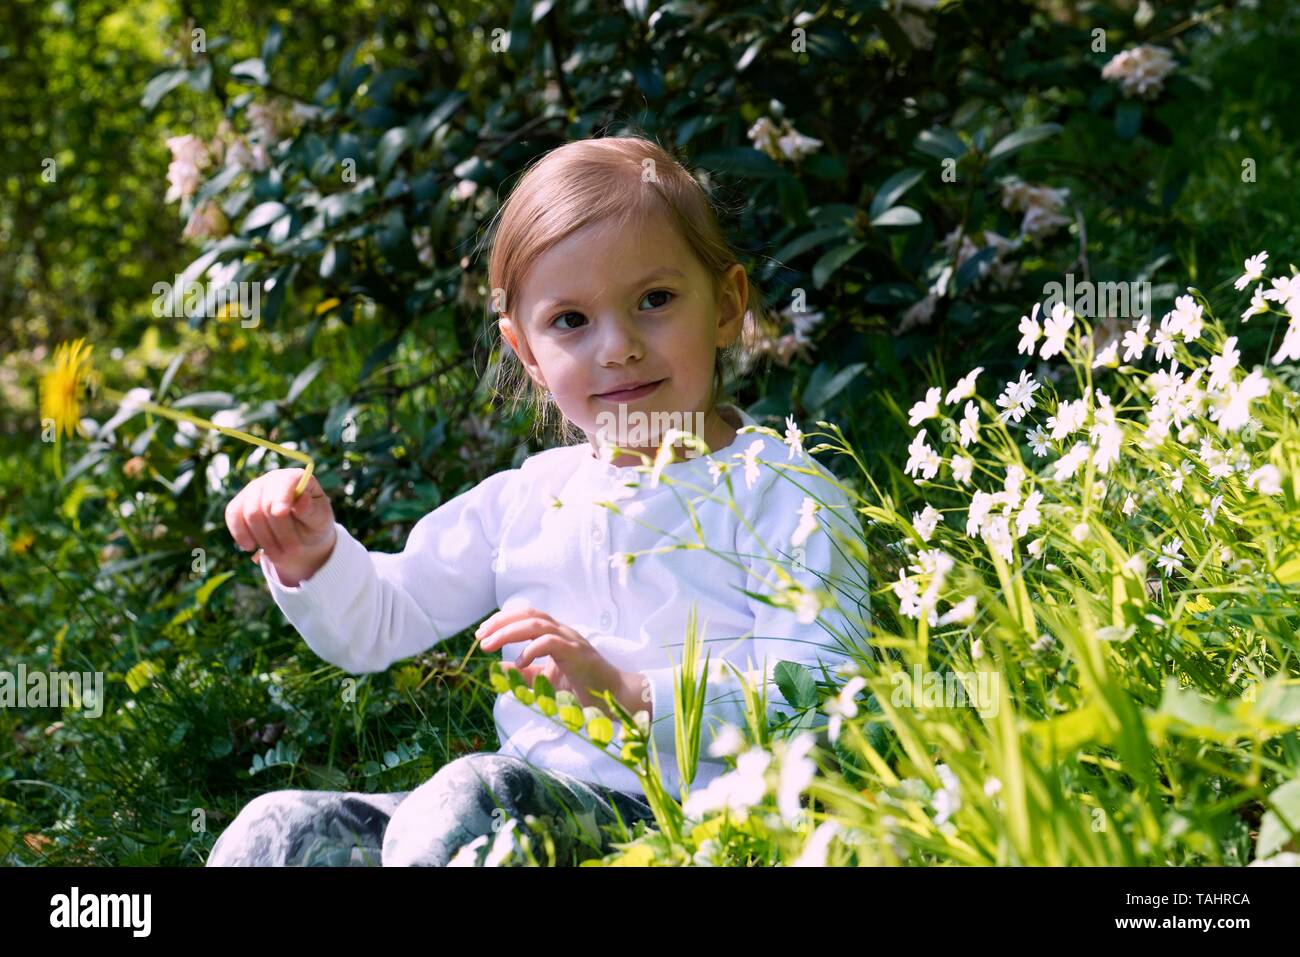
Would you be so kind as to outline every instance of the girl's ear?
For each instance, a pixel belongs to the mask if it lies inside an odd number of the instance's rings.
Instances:
[[[512,349],[530,377],[539,387],[546,388],[546,384],[540,377],[540,370],[528,349],[526,341],[522,341],[511,319],[504,315],[498,321],[498,328],[509,343]]]
[[[748,279],[744,267],[739,263],[733,263],[722,278],[719,307],[719,322],[717,332],[716,345],[723,347],[731,345],[741,333],[749,295]]]

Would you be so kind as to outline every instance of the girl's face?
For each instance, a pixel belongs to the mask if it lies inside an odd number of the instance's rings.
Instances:
[[[641,229],[620,230],[610,221],[594,223],[556,243],[537,259],[498,325],[534,381],[552,392],[563,415],[583,429],[594,446],[599,428],[622,414],[631,428],[647,434],[668,419],[650,413],[682,414],[680,427],[699,434],[697,413],[706,415],[703,437],[714,451],[727,445],[734,433],[710,406],[716,349],[731,344],[740,333],[749,289],[743,267],[736,263],[727,271],[717,298],[704,268],[662,215],[656,215]],[[652,455],[658,446],[658,434],[650,442],[622,441],[615,429],[606,429],[610,442]],[[639,464],[640,458],[621,455],[613,464]],[[635,430],[623,435],[635,439]]]

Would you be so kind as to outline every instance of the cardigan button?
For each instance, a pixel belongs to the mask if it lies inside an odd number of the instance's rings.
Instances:
[[[610,613],[606,611],[607,612],[602,613],[600,620],[600,627],[603,629],[609,629],[612,625],[612,617]]]
[[[597,544],[603,543],[604,535],[603,529],[598,526],[594,526],[592,529],[592,540]]]

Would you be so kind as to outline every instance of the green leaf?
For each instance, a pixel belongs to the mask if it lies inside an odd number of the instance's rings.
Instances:
[[[264,62],[260,57],[247,59],[233,65],[230,69],[231,78],[259,86],[265,86],[269,83],[270,77]]]
[[[261,58],[264,64],[269,64],[279,52],[283,39],[283,31],[278,23],[272,23],[263,41],[261,49]]]
[[[273,201],[268,201],[258,205],[248,214],[241,228],[241,232],[250,232],[276,222],[290,212],[288,207],[281,203]]]
[[[380,140],[376,151],[378,175],[382,179],[388,176],[397,160],[405,150],[411,146],[414,140],[410,129],[405,126],[399,126],[388,130]]]
[[[325,279],[332,279],[339,275],[348,268],[349,260],[349,253],[346,244],[331,242],[327,246],[321,260],[320,269],[320,276]]]
[[[806,667],[795,662],[781,661],[774,670],[774,679],[782,695],[791,707],[803,709],[815,706],[817,702],[816,685],[811,673]]]
[[[925,171],[915,167],[909,167],[888,178],[878,189],[869,209],[869,216],[873,221],[884,212],[894,206],[901,197],[921,179]]]
[[[967,152],[967,144],[953,131],[944,127],[937,126],[920,133],[914,143],[914,148],[920,152],[942,160],[949,158],[958,159]]]
[[[158,74],[148,82],[141,100],[141,106],[147,111],[152,111],[163,96],[187,80],[190,71],[183,69],[171,69]]]
[[[1300,837],[1293,836],[1293,832],[1300,834],[1300,778],[1281,785],[1268,796],[1269,809],[1262,817],[1257,844],[1257,858],[1269,857],[1280,851],[1288,844],[1292,844],[1294,849],[1300,850]]]
[[[454,92],[446,97],[421,123],[416,134],[416,145],[423,145],[429,138],[433,134],[448,121],[451,116],[465,100],[467,96],[464,92]]]
[[[863,242],[854,242],[830,250],[821,256],[813,268],[812,273],[813,283],[816,288],[822,288],[833,273],[852,258],[867,245]]]
[[[295,401],[320,372],[324,362],[321,357],[312,362],[297,374],[285,398],[286,402],[291,403]]]
[[[872,227],[893,226],[913,226],[921,223],[922,219],[919,213],[910,207],[902,206],[895,206],[872,218],[871,223]]]
[[[1133,139],[1140,129],[1142,116],[1142,108],[1139,103],[1132,101],[1124,101],[1118,105],[1115,115],[1115,126],[1116,132],[1120,139],[1127,140]]]
[[[1063,126],[1056,123],[1045,123],[1017,130],[999,140],[989,152],[988,159],[990,164],[1000,160],[1029,145],[1055,135],[1063,130]]]
[[[841,391],[866,368],[866,363],[852,363],[832,375],[828,372],[830,367],[821,362],[814,371],[804,392],[803,403],[808,409],[822,409]]]

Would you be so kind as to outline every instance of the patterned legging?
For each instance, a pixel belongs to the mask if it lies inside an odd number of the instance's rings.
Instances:
[[[653,815],[644,797],[586,782],[558,771],[540,769],[515,756],[491,752],[478,752],[461,756],[441,768],[429,781],[409,792],[375,793],[299,790],[282,790],[264,794],[249,802],[216,841],[206,866],[446,866],[451,863],[482,866],[495,849],[510,866],[526,863],[519,836],[526,835],[537,864],[566,866],[609,853],[613,842],[629,839],[636,819],[653,826]],[[528,815],[550,836],[555,851],[552,858],[538,832],[528,825]],[[505,856],[503,842],[509,842],[514,851]]]

